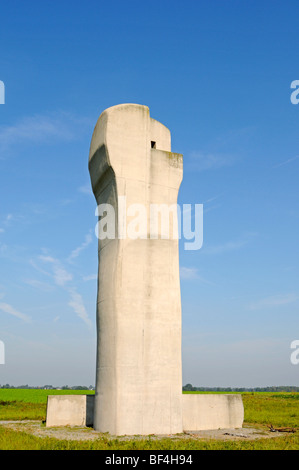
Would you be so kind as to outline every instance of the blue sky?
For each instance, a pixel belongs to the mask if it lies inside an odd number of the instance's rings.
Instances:
[[[181,240],[180,253],[183,332],[182,338],[183,382],[199,386],[241,386],[299,385],[299,367],[290,363],[290,342],[299,338],[298,235],[299,106],[291,103],[291,81],[299,79],[297,52],[299,4],[294,1],[155,1],[83,1],[29,2],[11,1],[1,5],[0,53],[0,79],[5,85],[5,104],[0,107],[0,339],[5,345],[5,364],[0,366],[0,384],[61,385],[94,385],[96,336],[95,325],[97,251],[95,201],[91,193],[87,163],[92,131],[99,115],[107,107],[128,102],[148,105],[152,117],[166,125],[172,133],[172,150],[184,154],[184,176],[179,195],[179,203],[204,204],[204,244],[200,251],[185,251]]]

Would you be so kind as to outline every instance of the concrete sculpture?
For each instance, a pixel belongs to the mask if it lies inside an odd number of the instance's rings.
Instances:
[[[58,396],[48,397],[47,412],[47,426],[72,425],[92,425],[98,431],[118,435],[172,434],[188,431],[242,427],[244,413],[241,395],[225,394],[209,394],[187,395],[182,393],[181,336],[181,305],[179,272],[177,199],[183,172],[182,154],[171,153],[171,139],[169,130],[163,125],[150,117],[148,107],[135,104],[123,104],[106,109],[99,118],[94,130],[90,147],[89,166],[92,187],[97,203],[99,247],[98,252],[97,343],[96,392],[94,397]]]
[[[182,394],[181,337],[181,309],[177,225],[176,211],[172,212],[172,220],[168,220],[170,230],[165,237],[162,219],[155,227],[150,217],[152,207],[156,205],[172,207],[176,204],[183,173],[183,155],[171,152],[171,132],[163,125],[150,117],[148,107],[135,104],[124,104],[109,108],[102,113],[95,127],[90,147],[89,168],[92,186],[98,206],[104,208],[99,214],[104,220],[106,208],[112,207],[115,214],[115,227],[108,236],[102,233],[99,240],[99,254],[97,320],[98,335],[94,426],[96,430],[113,434],[170,434],[182,432],[184,428],[207,429],[215,427],[241,427],[243,418],[243,409],[241,396],[224,396],[220,399],[206,395],[188,397]],[[136,230],[139,237],[127,236],[131,218],[143,208],[146,214],[146,224]]]
[[[99,240],[99,265],[97,311],[98,336],[94,428],[116,434],[178,433],[182,431],[182,380],[181,357],[181,311],[178,248],[178,239],[172,236],[176,223],[174,211],[169,239],[162,239],[158,229],[149,235],[150,222],[150,206],[156,204],[172,205],[177,203],[178,190],[182,179],[182,155],[171,153],[170,132],[165,126],[151,118],[147,106],[124,104],[107,109],[101,114],[94,131],[90,148],[89,167],[93,191],[98,205],[109,204],[116,210],[115,238]],[[139,228],[140,237],[135,239],[127,233],[137,203],[145,209],[148,224]],[[119,220],[119,201],[125,201],[126,220]],[[122,238],[118,237],[122,225]]]

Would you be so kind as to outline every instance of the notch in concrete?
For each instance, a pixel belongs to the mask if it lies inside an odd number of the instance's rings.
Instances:
[[[156,148],[156,142],[155,141],[151,141],[151,148],[157,149]]]

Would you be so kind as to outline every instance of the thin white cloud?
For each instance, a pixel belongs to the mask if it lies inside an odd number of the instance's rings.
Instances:
[[[49,263],[52,267],[52,277],[56,285],[64,289],[68,293],[69,297],[68,305],[72,308],[79,318],[84,321],[85,324],[90,327],[91,325],[91,321],[86,310],[83,300],[82,296],[78,293],[76,288],[69,282],[73,281],[73,277],[72,273],[65,269],[61,261],[51,256],[47,255],[40,255],[39,259],[45,263]],[[80,246],[80,250],[75,252],[75,258],[79,254],[81,250],[85,248],[90,242],[89,236],[87,236],[84,243]],[[57,317],[55,321],[59,320]]]
[[[211,206],[206,208],[204,204],[203,213],[205,214],[221,207],[222,207],[222,204],[217,204],[213,206]]]
[[[59,202],[60,206],[67,206],[73,203],[75,201],[72,199],[63,199]]]
[[[52,257],[47,255],[48,256],[44,255],[40,255],[39,258],[40,259],[45,262],[55,263],[57,261],[56,259]]]
[[[198,279],[198,269],[196,268],[192,268],[181,266],[180,267],[180,278],[185,280],[189,280]]]
[[[52,264],[54,281],[57,286],[63,287],[67,282],[72,280],[73,278],[72,274],[63,267],[59,260],[56,259],[50,256],[39,255],[39,259],[41,260]]]
[[[191,157],[189,163],[190,167],[198,171],[213,170],[217,170],[217,169],[233,165],[236,159],[232,155],[218,154],[210,153],[196,152],[192,152],[190,156]]]
[[[50,284],[39,280],[33,279],[26,279],[24,280],[25,284],[42,291],[48,292],[53,290],[53,286]]]
[[[68,305],[73,309],[80,319],[81,319],[85,322],[88,327],[91,327],[91,322],[90,318],[89,318],[85,307],[83,301],[82,296],[77,292],[75,288],[69,288],[68,291],[70,295],[70,299]]]
[[[79,187],[78,190],[80,192],[84,194],[91,195],[93,195],[92,188],[90,183],[84,185]]]
[[[12,125],[0,126],[0,158],[4,158],[7,152],[17,145],[23,145],[27,143],[40,144],[45,142],[50,143],[58,141],[68,141],[77,140],[79,136],[85,132],[90,130],[91,123],[89,119],[75,116],[70,113],[62,112],[49,115],[37,115],[26,117]]]
[[[72,280],[73,279],[73,275],[61,266],[56,265],[54,268],[54,277],[55,283],[59,286],[64,286],[67,282]]]
[[[248,307],[251,310],[258,310],[264,308],[275,307],[285,305],[296,302],[298,299],[299,301],[299,295],[298,295],[294,293],[289,293],[287,294],[281,294],[267,297],[259,300],[250,304]]]
[[[246,240],[239,240],[237,241],[232,241],[226,242],[222,244],[208,247],[205,249],[205,253],[212,254],[220,254],[225,252],[237,250],[239,249],[248,243],[248,241]]]
[[[32,260],[29,260],[29,262],[36,270],[44,275],[49,276],[47,277],[52,277],[52,273],[48,272],[43,269],[38,265],[37,264],[34,260],[30,259]]]
[[[97,274],[90,274],[92,275],[85,276],[83,277],[83,281],[97,280],[97,276],[98,278]]]
[[[7,223],[13,218],[12,214],[8,214],[5,219],[5,223]]]
[[[207,204],[216,200],[221,196],[219,195],[211,197],[210,198],[203,202],[203,204]]]
[[[4,256],[6,255],[8,250],[8,246],[6,244],[2,243],[0,245],[0,256]]]
[[[299,155],[296,156],[291,158],[290,158],[274,166],[273,168],[278,168],[282,166],[286,165],[298,159],[299,157]]]
[[[9,304],[1,302],[0,305],[0,311],[16,317],[26,322],[30,322],[31,320],[31,318],[27,315],[20,312],[13,307]]]
[[[203,252],[207,254],[221,254],[227,252],[238,250],[247,245],[256,235],[257,237],[257,233],[252,232],[245,235],[241,238],[236,240],[225,242],[221,244],[212,246],[206,246],[203,248]]]
[[[204,283],[208,284],[212,284],[211,282],[205,279],[199,274],[198,269],[194,267],[190,267],[180,266],[180,279],[183,280],[197,280]]]
[[[71,262],[80,255],[81,252],[91,244],[92,240],[92,236],[90,232],[85,236],[85,239],[83,243],[80,246],[73,250],[68,258],[68,262]]]

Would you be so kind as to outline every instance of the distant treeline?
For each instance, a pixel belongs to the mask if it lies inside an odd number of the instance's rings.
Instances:
[[[262,387],[248,388],[242,387],[238,388],[226,387],[196,387],[191,384],[187,384],[183,386],[183,391],[214,392],[299,392],[299,386],[278,386]],[[0,389],[31,389],[64,390],[93,390],[96,388],[91,385],[89,387],[85,386],[71,386],[65,385],[61,387],[56,387],[51,385],[37,386],[29,386],[28,384],[24,385],[15,386],[8,384],[0,385]]]
[[[94,390],[94,386],[88,386],[90,387],[84,386],[73,386],[69,387],[68,385],[65,385],[61,387],[56,387],[51,385],[37,386],[29,386],[28,384],[24,385],[15,386],[8,384],[4,384],[6,385],[0,385],[0,388],[5,389],[38,389],[59,390]]]
[[[242,387],[238,388],[224,387],[195,387],[191,384],[187,384],[183,386],[183,391],[199,391],[228,392],[299,392],[299,387],[295,386],[278,386],[262,387],[248,388]]]

